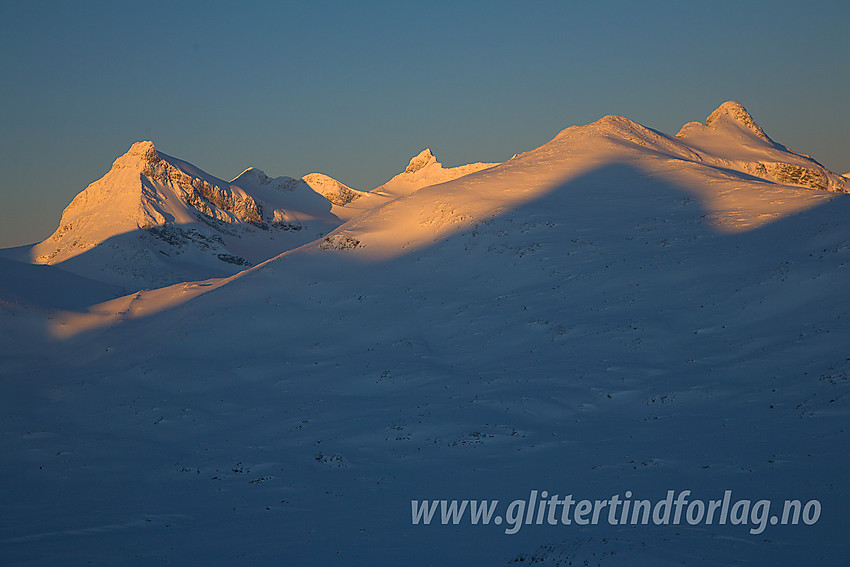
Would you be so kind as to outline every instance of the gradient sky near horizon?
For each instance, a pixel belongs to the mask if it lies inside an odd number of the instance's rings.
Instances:
[[[567,126],[589,123],[607,114],[622,115],[672,135],[687,121],[702,120],[726,99],[741,101],[771,137],[798,152],[808,153],[836,173],[850,172],[850,3],[843,1],[653,2],[241,2],[49,2],[0,0],[0,196],[0,248],[43,240],[56,228],[62,209],[135,141],[152,139],[160,151],[190,162],[215,176],[230,180],[251,165],[273,176],[323,172],[357,189],[372,189],[403,169],[410,158],[428,146],[447,167],[477,161],[502,161],[546,142]]]

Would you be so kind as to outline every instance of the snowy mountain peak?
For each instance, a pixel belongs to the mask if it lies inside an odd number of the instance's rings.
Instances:
[[[639,125],[632,120],[623,116],[615,115],[606,115],[594,123],[601,126],[607,126],[613,128],[632,128]]]
[[[110,171],[78,194],[63,212],[57,231],[30,250],[33,262],[41,264],[63,264],[63,268],[122,285],[155,285],[228,274],[305,244],[360,215],[396,199],[411,197],[410,203],[428,203],[446,189],[437,186],[474,174],[468,185],[477,187],[491,179],[486,171],[501,164],[480,162],[445,168],[427,147],[411,159],[403,171],[372,191],[358,191],[326,175],[314,172],[301,178],[272,177],[252,166],[229,182],[210,175],[191,164],[158,151],[151,140],[134,143],[124,155],[116,159]],[[641,167],[665,162],[678,171],[683,167],[710,178],[735,179],[737,183],[755,179],[775,185],[803,187],[839,193],[850,192],[848,179],[830,172],[814,160],[771,141],[740,103],[728,100],[702,122],[689,122],[674,138],[622,116],[608,115],[590,124],[564,129],[550,142],[505,164],[493,178],[508,178],[508,173],[561,167],[551,164],[593,164],[631,161]],[[434,215],[442,220],[448,214],[441,203]],[[517,174],[513,187],[526,185],[525,176]],[[430,205],[423,205],[414,214],[422,216]],[[431,187],[416,199],[413,193]],[[430,222],[420,225],[429,230],[435,224]],[[470,213],[458,212],[458,219]]]
[[[592,127],[603,131],[610,134],[614,134],[634,141],[635,137],[648,141],[656,141],[661,138],[660,134],[626,117],[614,115],[608,115],[589,125]]]
[[[159,161],[160,157],[152,141],[141,141],[133,144],[125,155],[126,156],[135,156],[146,161],[153,162]]]
[[[426,148],[416,156],[411,159],[404,173],[414,173],[422,169],[431,163],[438,163],[435,156],[432,153],[430,149]]]
[[[134,143],[125,154],[116,159],[108,172],[79,193],[63,211],[59,227],[44,241],[33,246],[30,257],[37,264],[63,264],[64,269],[121,285],[136,286],[166,285],[179,281],[228,275],[310,241],[318,234],[334,229],[343,221],[331,212],[331,201],[299,179],[284,176],[271,178],[258,168],[248,168],[230,183],[215,177],[187,162],[158,151],[151,141]],[[340,184],[332,193],[344,205],[360,195]]]
[[[640,148],[640,151],[650,151],[660,154],[692,160],[700,159],[690,148],[662,133],[642,125],[626,117],[615,115],[607,115],[590,124],[572,126],[561,131],[553,140],[555,145],[566,145],[572,148],[582,148],[588,150],[597,151],[602,148],[617,152],[621,151],[624,147],[634,149]]]
[[[607,115],[588,125],[572,126],[563,130],[558,134],[557,138],[583,138],[589,135],[592,136],[600,135],[630,138],[635,136],[642,137],[654,137],[658,135],[638,123],[626,117],[615,115]]]
[[[743,105],[735,101],[727,101],[722,104],[713,112],[707,117],[705,125],[710,128],[719,128],[729,124],[735,124],[748,130],[761,139],[767,142],[772,143],[770,139],[759,125],[755,121]]]
[[[483,163],[479,162],[445,169],[430,150],[426,148],[410,160],[405,170],[374,190],[376,194],[397,196],[408,194],[421,188],[449,181],[497,165],[496,163]]]
[[[848,191],[846,180],[828,170],[809,156],[794,152],[770,139],[743,106],[735,101],[726,101],[707,117],[705,125],[699,122],[689,122],[682,127],[676,138],[698,153],[701,161],[731,170],[739,171],[775,183],[800,186],[833,192],[844,193]]]
[[[249,167],[238,176],[231,181],[231,183],[239,184],[240,181],[249,180],[258,185],[267,185],[271,180],[263,170],[255,167]]]
[[[118,168],[129,167],[142,167],[155,165],[162,159],[155,147],[152,141],[141,141],[133,144],[127,152],[114,161],[113,166]]]

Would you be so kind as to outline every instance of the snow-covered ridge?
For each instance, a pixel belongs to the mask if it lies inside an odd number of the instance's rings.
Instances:
[[[407,197],[424,188],[451,182],[475,173],[478,179],[492,168],[502,177],[533,160],[568,160],[572,165],[628,159],[649,163],[657,159],[670,164],[698,164],[711,177],[756,178],[774,184],[837,192],[848,192],[848,178],[830,172],[809,156],[796,153],[773,141],[740,103],[728,100],[711,113],[704,123],[688,122],[674,138],[622,116],[609,115],[587,125],[565,128],[548,144],[503,163],[475,163],[445,169],[428,147],[410,159],[403,171],[373,191],[358,191],[320,172],[297,178],[287,176],[273,177],[252,166],[229,182],[208,174],[193,165],[160,152],[151,141],[138,142],[115,161],[107,174],[77,195],[63,213],[59,227],[48,239],[32,248],[34,262],[54,265],[87,254],[91,263],[110,266],[107,281],[113,271],[151,285],[185,279],[184,266],[191,266],[191,277],[225,275],[311,241],[392,200]],[[475,215],[439,202],[436,207],[422,205],[428,227],[436,226],[448,211],[458,219]],[[83,267],[79,273],[90,276],[90,267]]]
[[[342,223],[387,200],[388,196],[356,190],[324,174],[314,173],[298,178],[287,176],[271,177],[259,168],[249,167],[230,182],[217,178],[186,162],[160,152],[150,140],[133,144],[126,153],[115,159],[109,171],[77,195],[63,212],[59,226],[53,234],[31,249],[32,262],[40,264],[59,264],[80,274],[130,286],[148,287],[213,276],[225,276],[308,242],[335,229]],[[423,163],[426,171],[417,171],[412,182],[417,187],[459,176],[478,167],[454,168],[445,173],[430,153]]]
[[[246,184],[250,185],[267,186],[280,191],[291,192],[295,189],[300,180],[289,176],[281,176],[273,178],[269,177],[263,170],[255,167],[249,167],[229,183],[232,185],[241,186]]]
[[[698,161],[701,157],[685,144],[676,139],[655,130],[646,127],[626,117],[614,115],[608,115],[588,125],[574,126],[562,130],[553,141],[584,139],[591,137],[596,138],[602,138],[609,144],[620,146],[625,143],[665,155]],[[599,142],[587,143],[587,149],[595,150],[595,145]]]
[[[656,179],[685,192],[698,201],[717,231],[728,232],[747,231],[829,200],[826,192],[846,192],[846,180],[827,171],[814,161],[756,135],[764,130],[744,115],[740,104],[724,104],[709,127],[699,124],[682,137],[672,137],[620,116],[608,115],[588,125],[566,128],[547,144],[470,175],[415,190],[415,180],[441,167],[429,150],[411,160],[411,173],[403,172],[378,189],[397,196],[394,200],[346,224],[332,236],[358,243],[343,252],[375,259],[398,256],[448,237],[502,213],[542,198],[599,170],[626,168],[630,171],[642,171]],[[632,189],[631,173],[613,182],[621,189],[625,200]]]
[[[809,156],[791,151],[771,139],[743,106],[734,100],[722,104],[708,116],[705,123],[689,122],[673,137],[649,128],[622,116],[608,115],[590,124],[570,127],[560,132],[553,140],[574,155],[597,154],[604,149],[612,156],[627,147],[644,152],[644,157],[681,159],[761,178],[770,182],[786,185],[793,185],[831,192],[846,192],[850,189],[845,178],[829,171]]]

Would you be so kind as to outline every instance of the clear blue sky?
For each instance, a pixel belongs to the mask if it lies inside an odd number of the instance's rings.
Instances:
[[[563,128],[616,113],[673,135],[685,121],[702,120],[719,104],[732,98],[744,104],[771,137],[797,151],[808,153],[839,174],[850,169],[850,2],[653,2],[280,2],[49,2],[0,0],[0,194],[0,247],[45,239],[57,225],[61,210],[135,141],[151,138],[160,150],[228,180],[252,165],[274,176],[323,172],[359,189],[371,189],[401,170],[412,156],[428,146],[446,166],[476,161],[500,161],[544,143]]]

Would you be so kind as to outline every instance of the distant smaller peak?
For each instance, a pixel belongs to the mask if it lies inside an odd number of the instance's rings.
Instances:
[[[240,180],[252,180],[255,184],[264,185],[269,183],[270,179],[264,171],[255,167],[249,167],[231,182],[236,183]]]
[[[436,158],[428,147],[411,159],[404,173],[415,173],[431,163],[436,163]]]
[[[710,114],[706,120],[706,127],[713,128],[717,128],[725,122],[733,122],[749,130],[759,138],[770,143],[770,139],[763,130],[755,121],[743,105],[736,101],[730,100],[720,105],[715,111]]]

